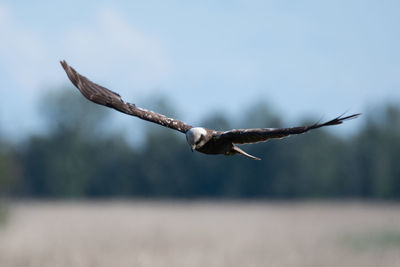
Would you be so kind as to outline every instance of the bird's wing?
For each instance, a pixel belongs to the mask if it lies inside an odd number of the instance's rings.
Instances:
[[[156,123],[166,127],[185,133],[193,127],[179,120],[169,118],[161,114],[140,108],[133,104],[126,102],[124,102],[119,94],[114,92],[91,81],[87,78],[81,75],[73,68],[66,63],[66,61],[60,61],[61,64],[71,81],[87,99],[95,103],[106,106],[127,114],[141,118],[141,119]]]
[[[286,137],[290,135],[297,134],[301,134],[313,129],[316,129],[321,127],[333,125],[337,125],[342,123],[346,120],[356,118],[361,114],[354,114],[352,115],[343,117],[343,115],[324,123],[317,123],[313,125],[288,128],[266,128],[244,129],[235,129],[228,131],[222,133],[219,137],[224,140],[228,140],[234,144],[247,144],[251,143],[264,142],[270,139],[275,138],[281,138]]]

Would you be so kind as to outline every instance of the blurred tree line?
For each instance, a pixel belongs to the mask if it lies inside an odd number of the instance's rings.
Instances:
[[[0,193],[18,197],[168,197],[195,198],[199,197],[216,198],[279,198],[340,197],[400,199],[400,107],[393,105],[386,105],[362,116],[359,120],[363,120],[362,127],[350,137],[342,137],[332,134],[329,127],[306,134],[245,147],[248,152],[262,158],[262,161],[255,161],[239,156],[210,156],[191,152],[183,134],[144,122],[147,126],[147,137],[142,145],[136,146],[127,141],[126,136],[109,130],[110,120],[107,115],[115,111],[90,103],[78,94],[72,94],[70,89],[63,92],[47,95],[43,103],[43,114],[47,117],[48,134],[32,136],[20,144],[9,145],[0,137]],[[240,123],[241,127],[279,127],[284,126],[279,116],[267,108],[265,104],[259,103],[249,111]],[[220,113],[205,120],[202,125],[209,128],[224,129],[234,128],[231,121]],[[162,110],[155,109],[160,112],[168,112],[167,104]],[[135,129],[129,128],[130,134],[135,135]]]

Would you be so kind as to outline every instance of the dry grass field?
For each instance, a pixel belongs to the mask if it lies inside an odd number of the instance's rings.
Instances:
[[[109,202],[20,202],[9,204],[9,220],[0,229],[0,267],[47,267],[70,266],[78,267],[161,266],[185,267],[240,266],[250,267],[259,266],[400,266],[400,206],[395,204],[378,204],[350,202],[317,203],[311,202],[291,203],[261,202],[146,202],[113,201]]]

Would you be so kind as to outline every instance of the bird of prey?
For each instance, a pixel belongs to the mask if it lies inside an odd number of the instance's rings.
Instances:
[[[274,138],[281,138],[296,134],[301,134],[322,127],[340,124],[346,120],[355,118],[361,114],[354,114],[347,116],[342,115],[323,123],[317,123],[312,125],[287,128],[264,128],[242,129],[234,129],[227,131],[221,131],[209,129],[201,127],[194,127],[181,121],[167,117],[161,114],[138,107],[134,104],[129,103],[124,101],[119,94],[93,82],[81,75],[64,61],[60,61],[61,64],[71,81],[87,99],[95,103],[109,107],[126,114],[138,117],[145,120],[182,132],[186,135],[186,139],[192,151],[195,150],[207,154],[218,154],[229,155],[240,154],[255,160],[261,159],[247,153],[236,145],[264,142]]]

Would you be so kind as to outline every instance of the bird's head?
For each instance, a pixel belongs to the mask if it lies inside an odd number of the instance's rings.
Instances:
[[[194,127],[192,128],[186,132],[186,138],[189,145],[192,150],[199,148],[204,145],[207,141],[206,138],[207,132],[204,128],[200,127]]]

